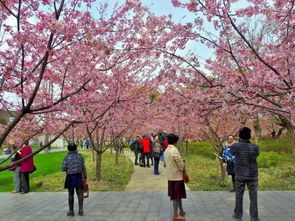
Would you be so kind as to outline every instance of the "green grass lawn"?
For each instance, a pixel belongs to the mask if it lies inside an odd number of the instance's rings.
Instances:
[[[82,151],[83,156],[84,154],[88,174],[89,186],[91,191],[102,191],[123,190],[128,183],[133,171],[133,165],[130,160],[123,156],[119,156],[119,165],[117,166],[114,165],[115,160],[114,159],[115,155],[107,152],[103,154],[102,163],[102,181],[98,183],[94,181],[95,177],[95,162],[90,162],[90,151]],[[40,154],[34,157],[34,162],[38,170],[30,175],[31,191],[66,191],[63,187],[64,183],[65,175],[64,173],[60,171],[62,161],[67,152],[58,152],[56,153]],[[13,172],[9,171],[0,172],[0,192],[5,192],[14,190],[13,177]]]
[[[284,152],[289,152],[283,147],[279,147],[281,142],[271,145],[270,140],[265,140],[260,144],[262,153],[257,162],[260,164],[259,171],[259,190],[295,190],[295,155],[286,153]],[[220,168],[212,152],[212,148],[209,143],[204,142],[196,143],[190,143],[190,153],[188,157],[183,154],[186,164],[190,180],[189,186],[191,190],[203,190],[207,191],[224,190],[229,190],[231,187],[231,177],[228,177],[227,182],[223,184],[220,174]],[[279,153],[274,153],[272,148],[277,148]],[[272,152],[262,152],[264,151],[268,151],[268,146]],[[287,142],[283,139],[282,143],[283,145]]]

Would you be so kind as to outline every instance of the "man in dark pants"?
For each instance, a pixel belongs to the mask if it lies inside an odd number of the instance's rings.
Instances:
[[[243,197],[246,183],[249,191],[250,203],[250,211],[251,221],[259,221],[258,214],[257,197],[258,175],[258,171],[257,158],[259,154],[259,146],[250,143],[251,133],[251,129],[247,128],[248,127],[243,127],[239,133],[239,142],[232,145],[230,151],[235,157],[235,166],[236,182],[235,186],[236,190],[235,208],[234,211],[233,218],[239,221],[243,220],[242,219],[243,213]]]

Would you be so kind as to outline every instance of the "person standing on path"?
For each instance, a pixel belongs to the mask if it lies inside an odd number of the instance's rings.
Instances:
[[[141,152],[142,150],[140,142],[141,139],[140,136],[137,136],[135,140],[133,140],[130,146],[131,150],[134,152],[135,158],[134,164],[137,165],[139,165],[138,161],[140,161]]]
[[[33,157],[31,157],[21,162],[20,167],[20,173],[21,189],[21,193],[23,193],[24,194],[29,192],[30,191],[29,174],[35,170],[34,164],[33,161]],[[30,142],[25,142],[20,150],[16,152],[19,154],[20,158],[23,158],[31,154],[32,152],[32,147],[28,145],[29,143]]]
[[[225,143],[224,144],[222,151],[222,157],[224,164],[224,166],[226,166],[227,173],[232,177],[232,183],[233,187],[231,191],[230,189],[230,192],[235,192],[235,173],[234,168],[235,160],[235,156],[233,156],[230,152],[231,145],[235,143],[234,137],[231,135],[229,135]]]
[[[160,174],[159,169],[159,163],[162,152],[162,149],[160,144],[158,140],[158,137],[155,137],[154,142],[154,149],[153,153],[154,163],[154,173],[155,175],[159,175]]]
[[[83,157],[82,156],[82,155],[77,152],[77,145],[74,143],[70,143],[68,146],[68,153],[64,158],[62,166],[62,171],[66,172],[66,176],[64,188],[68,189],[68,198],[69,210],[67,214],[69,216],[74,216],[74,190],[76,190],[76,192],[78,199],[79,210],[78,214],[83,217],[83,189],[84,183],[87,179],[87,175]]]
[[[14,176],[13,178],[15,186],[15,189],[10,193],[17,193],[21,192],[21,187],[20,170],[20,165],[17,165],[12,168],[9,169],[14,172]],[[17,152],[12,156],[11,160],[11,164],[12,163],[20,159],[19,153]],[[17,147],[13,145],[12,147],[14,152],[17,148]]]
[[[167,135],[167,137],[169,145],[165,152],[165,159],[167,171],[168,185],[168,197],[169,195],[171,201],[173,201],[173,219],[174,221],[179,220],[185,220],[185,213],[183,209],[182,203],[182,199],[186,198],[186,193],[185,186],[183,178],[183,174],[185,171],[185,165],[183,160],[181,157],[176,145],[179,139],[179,137],[172,133]],[[179,209],[179,213],[178,215],[178,211]]]
[[[141,140],[141,144],[143,152],[143,156],[142,159],[143,163],[143,167],[148,166],[146,167],[150,167],[150,163],[149,161],[151,148],[151,144],[147,136],[145,134]]]
[[[249,191],[250,203],[250,213],[251,221],[259,221],[258,213],[257,198],[258,176],[258,171],[257,158],[259,155],[259,146],[250,143],[251,134],[251,130],[247,127],[243,127],[239,133],[239,142],[232,145],[230,151],[235,158],[235,166],[236,184],[235,207],[233,217],[236,220],[241,221],[243,214],[243,197],[246,183]]]

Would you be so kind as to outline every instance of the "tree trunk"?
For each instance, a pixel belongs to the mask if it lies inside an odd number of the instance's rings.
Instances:
[[[222,183],[225,184],[226,178],[227,173],[226,175],[226,169],[223,165],[223,161],[222,160],[217,158],[217,159],[219,162],[221,175]]]
[[[50,136],[49,135],[45,135],[45,143],[49,143],[50,140]],[[51,145],[50,145],[43,151],[46,153],[48,153],[49,150],[51,150]]]
[[[255,143],[258,144],[261,139],[262,135],[262,130],[260,124],[259,117],[257,116],[253,123],[253,125],[255,133]]]
[[[102,157],[102,153],[100,150],[98,153],[97,151],[96,158],[96,180],[98,183],[101,179],[101,165]]]
[[[292,153],[294,153],[295,155],[295,132],[294,134],[295,129],[290,120],[284,117],[280,116],[281,123],[284,125],[287,130],[287,135],[289,140],[291,144],[291,149]]]
[[[188,157],[189,153],[189,143],[187,139],[186,141],[186,154]]]
[[[94,162],[95,160],[95,155],[93,147],[91,150],[91,162]]]
[[[120,149],[116,148],[115,162],[115,165],[118,165],[119,163],[118,157],[119,155],[119,150]]]
[[[287,135],[289,140],[291,144],[292,153],[295,154],[295,136],[294,131],[294,127],[291,123],[289,124],[288,124],[286,128],[287,130]]]

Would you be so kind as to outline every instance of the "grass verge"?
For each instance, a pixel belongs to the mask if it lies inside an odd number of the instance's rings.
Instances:
[[[133,172],[133,164],[127,157],[119,155],[119,165],[115,166],[115,155],[108,152],[104,153],[102,159],[102,181],[98,183],[95,180],[95,162],[91,162],[90,157],[90,151],[82,151],[83,156],[85,157],[85,161],[88,174],[89,186],[91,191],[105,191],[124,190]],[[65,174],[62,172],[60,170],[63,158],[67,152],[58,152],[54,153],[40,154],[34,157],[34,162],[38,170],[30,175],[31,191],[35,191],[39,192],[46,191],[66,191],[63,187],[64,185]],[[8,192],[14,190],[13,176],[13,172],[9,171],[4,171],[0,173],[0,192]]]
[[[209,143],[204,142],[198,143],[192,142],[194,143],[190,143],[190,153],[187,157],[183,154],[186,164],[190,180],[189,186],[191,190],[198,191],[206,191],[227,190],[231,189],[231,177],[228,177],[225,183],[222,182],[219,165],[216,160],[212,152],[212,149]],[[281,159],[277,165],[271,162],[267,164],[259,159],[258,162],[262,164],[259,167],[259,190],[295,190],[295,155],[285,153],[284,148],[279,146],[280,142],[275,144],[277,152],[278,157],[273,160]],[[265,157],[269,155],[268,159],[272,160],[275,156],[273,152],[263,152],[260,157]],[[261,144],[262,148],[260,149],[263,151],[268,150],[266,145],[269,145],[269,140]],[[270,149],[273,151],[273,145]],[[281,144],[284,145],[285,141]],[[263,166],[267,165],[267,167]]]

